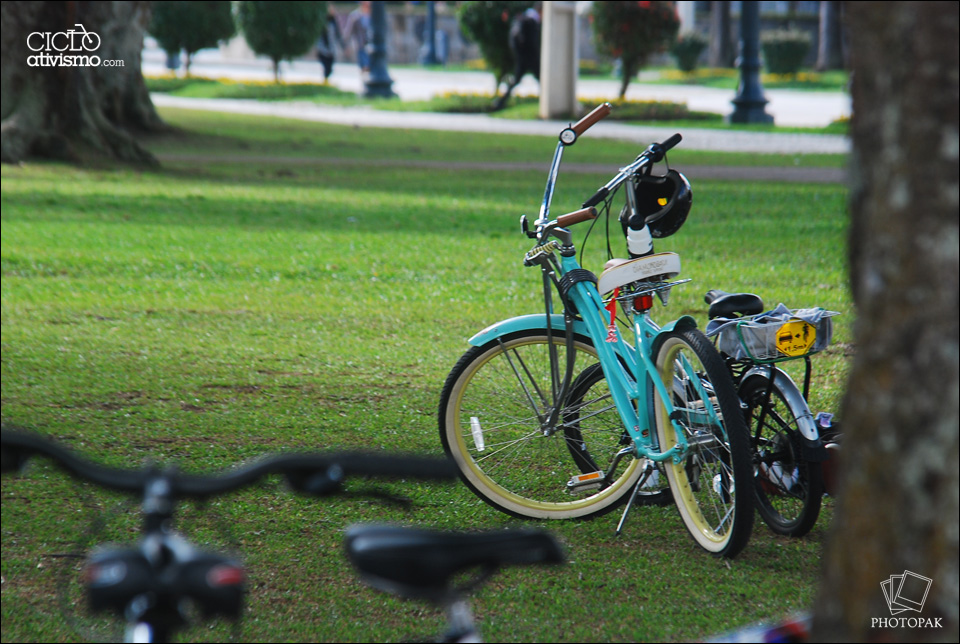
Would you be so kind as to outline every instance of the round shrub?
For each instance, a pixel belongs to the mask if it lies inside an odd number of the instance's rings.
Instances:
[[[692,72],[697,68],[700,55],[705,50],[708,45],[707,38],[697,32],[690,32],[680,36],[672,48],[671,52],[675,58],[679,69],[685,72]]]
[[[787,30],[765,32],[761,37],[761,44],[767,70],[771,74],[794,75],[798,73],[804,62],[811,46],[811,38],[806,32]]]

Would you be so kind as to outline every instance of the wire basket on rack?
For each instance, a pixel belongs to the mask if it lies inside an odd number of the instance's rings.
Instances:
[[[723,352],[737,359],[759,362],[773,362],[798,358],[814,354],[828,347],[832,338],[832,327],[831,318],[839,313],[817,308],[791,310],[781,303],[776,309],[757,315],[729,321],[714,331],[718,336],[718,348]]]

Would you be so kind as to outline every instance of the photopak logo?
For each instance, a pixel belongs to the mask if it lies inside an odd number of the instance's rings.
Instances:
[[[30,67],[93,67],[108,66],[123,67],[124,60],[103,59],[94,53],[100,48],[101,40],[99,34],[88,30],[81,24],[75,24],[74,28],[57,32],[31,32],[27,38],[27,47],[33,53],[28,55],[27,62]]]
[[[871,618],[871,628],[942,628],[942,618],[929,618],[908,616],[900,617],[901,614],[910,612],[921,613],[932,583],[931,579],[905,569],[902,575],[890,575],[890,578],[880,583],[891,617],[887,618]]]

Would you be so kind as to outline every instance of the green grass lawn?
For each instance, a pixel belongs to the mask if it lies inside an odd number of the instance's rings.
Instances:
[[[162,115],[182,130],[148,142],[164,163],[158,171],[36,163],[2,167],[2,420],[31,427],[106,463],[135,467],[149,459],[204,472],[269,452],[291,449],[374,449],[441,453],[435,411],[442,383],[473,333],[498,319],[539,309],[539,277],[520,262],[530,242],[519,233],[518,216],[537,212],[545,176],[534,170],[464,167],[452,162],[466,160],[549,161],[555,139],[347,128],[319,124],[170,110]],[[562,568],[508,570],[477,592],[474,609],[488,641],[632,641],[693,639],[805,609],[813,602],[832,504],[828,501],[818,526],[802,541],[776,537],[759,522],[747,551],[731,563],[714,559],[693,545],[673,508],[636,508],[618,539],[615,514],[589,522],[550,523],[571,560]],[[407,511],[360,495],[321,500],[293,497],[274,482],[196,507],[186,504],[179,525],[198,541],[239,551],[250,569],[250,591],[242,640],[389,641],[433,636],[443,629],[443,617],[427,606],[393,599],[360,585],[342,555],[341,530],[356,521],[389,520],[448,529],[484,529],[523,524],[487,507],[461,485],[385,484],[384,489],[411,497]],[[846,190],[835,185],[703,181],[695,183],[695,207],[682,231],[657,246],[680,254],[691,283],[675,289],[662,322],[687,313],[706,323],[702,293],[711,288],[749,290],[792,306],[820,305],[838,311],[834,347],[815,359],[812,409],[837,410],[848,370],[853,312],[845,274]],[[64,555],[106,540],[134,540],[136,505],[74,483],[40,461],[23,477],[3,477],[2,641],[106,639],[113,631],[85,615],[71,573],[78,561]],[[637,155],[631,145],[585,139],[565,157],[574,162],[623,164]],[[573,173],[561,176],[553,212],[572,210],[609,177]],[[794,163],[790,160],[678,151],[670,154],[672,163]],[[599,272],[606,246],[599,225],[586,244],[584,266]],[[223,639],[228,631],[198,629],[182,639]],[[801,159],[802,163],[834,165],[836,158]],[[85,632],[65,624],[75,614]],[[93,517],[104,517],[103,528],[91,529]]]

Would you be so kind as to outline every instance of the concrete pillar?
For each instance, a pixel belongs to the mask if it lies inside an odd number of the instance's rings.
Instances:
[[[679,0],[676,2],[677,14],[680,20],[680,34],[683,34],[695,31],[695,7],[696,3],[692,0]]]
[[[539,117],[546,119],[573,117],[577,109],[576,91],[579,57],[576,2],[570,1],[542,2],[541,63]]]

